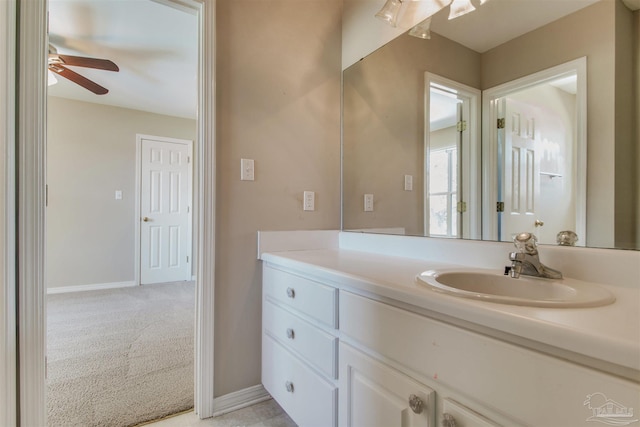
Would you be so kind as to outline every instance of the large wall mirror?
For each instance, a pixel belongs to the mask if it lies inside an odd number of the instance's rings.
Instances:
[[[620,0],[584,1],[570,12],[558,9],[558,16],[505,41],[492,33],[501,30],[502,22],[475,22],[474,12],[450,22],[445,9],[433,16],[430,40],[403,34],[349,67],[343,73],[343,230],[426,236],[510,241],[512,232],[533,231],[543,244],[556,244],[557,232],[572,231],[578,234],[577,246],[640,249],[640,101],[640,10]],[[514,1],[491,0],[481,7],[500,7],[502,19],[511,13],[514,21],[523,14]],[[545,1],[545,8],[564,7],[568,1]],[[471,44],[455,33],[472,31]]]

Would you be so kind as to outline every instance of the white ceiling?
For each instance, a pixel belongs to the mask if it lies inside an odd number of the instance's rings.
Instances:
[[[105,95],[97,95],[57,75],[58,83],[49,87],[49,95],[187,118],[195,118],[197,103],[198,23],[196,15],[149,0],[49,0],[49,42],[57,48],[59,54],[86,56],[112,60],[120,67],[119,73],[78,67],[68,67],[107,88],[110,92]]]
[[[480,6],[479,1],[473,0],[477,10],[452,20],[448,20],[449,8],[446,7],[432,17],[431,30],[436,33],[459,43],[479,53],[485,52],[510,40],[563,17],[601,0],[491,0]]]

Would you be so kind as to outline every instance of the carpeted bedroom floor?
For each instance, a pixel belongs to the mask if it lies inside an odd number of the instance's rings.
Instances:
[[[47,295],[47,395],[48,423],[50,427],[130,426],[189,409],[193,406],[193,357],[195,291],[193,282],[178,282],[127,288]]]

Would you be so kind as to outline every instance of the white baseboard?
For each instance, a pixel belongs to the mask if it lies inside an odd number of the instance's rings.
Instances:
[[[110,289],[118,288],[131,287],[137,286],[136,281],[128,281],[124,282],[116,282],[95,284],[83,285],[72,286],[58,287],[47,288],[47,294],[54,294],[74,292],[87,291]]]
[[[218,416],[240,409],[247,407],[251,405],[265,401],[271,398],[270,394],[266,391],[262,385],[258,385],[234,392],[214,399],[214,417]]]

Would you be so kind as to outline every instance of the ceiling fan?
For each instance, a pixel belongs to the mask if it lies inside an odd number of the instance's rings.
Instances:
[[[51,44],[49,44],[48,66],[48,70],[69,80],[81,86],[97,95],[103,95],[109,92],[108,90],[89,79],[73,71],[65,66],[76,66],[104,70],[118,72],[119,70],[118,66],[110,60],[58,54],[57,49]]]

